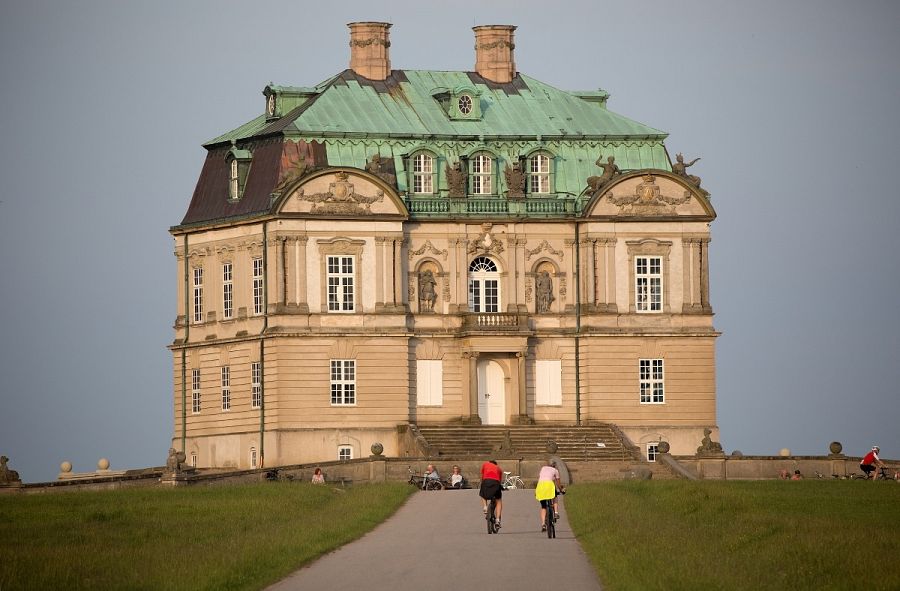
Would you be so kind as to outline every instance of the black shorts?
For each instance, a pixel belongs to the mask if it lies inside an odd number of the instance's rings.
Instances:
[[[481,482],[479,495],[486,500],[495,499],[502,499],[502,490],[500,481],[492,479],[486,479]]]
[[[860,464],[860,468],[863,472],[867,474],[875,470],[875,466],[872,464]]]

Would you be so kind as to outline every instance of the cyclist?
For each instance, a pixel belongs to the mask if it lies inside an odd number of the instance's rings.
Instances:
[[[868,479],[870,473],[875,471],[876,467],[884,468],[884,464],[877,455],[880,451],[880,447],[876,445],[864,456],[860,463],[860,468],[866,475]],[[873,480],[877,479],[872,474]]]
[[[546,531],[546,511],[552,506],[554,513],[554,520],[559,518],[557,496],[559,491],[563,490],[560,480],[560,475],[555,463],[552,459],[548,459],[545,466],[541,468],[535,492],[535,497],[540,502],[541,510],[540,508],[541,531]]]
[[[496,527],[500,528],[501,523],[502,503],[502,489],[501,485],[502,471],[495,460],[490,460],[481,465],[481,482],[479,496],[481,497],[483,508],[483,513],[487,516],[487,504],[489,499],[495,499],[495,511]]]

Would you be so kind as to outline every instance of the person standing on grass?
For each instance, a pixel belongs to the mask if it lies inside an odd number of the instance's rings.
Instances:
[[[501,485],[502,471],[495,460],[489,460],[482,465],[481,470],[481,483],[479,495],[481,497],[483,508],[483,513],[487,516],[487,504],[489,499],[495,499],[496,506],[495,511],[496,527],[499,528],[501,523],[502,503],[502,489]]]
[[[535,496],[541,505],[540,514],[541,532],[546,531],[546,512],[552,506],[555,521],[559,517],[557,496],[559,491],[563,490],[560,480],[560,475],[555,463],[552,459],[548,459],[545,466],[541,468],[535,492]]]
[[[865,473],[868,479],[870,475],[877,467],[882,468],[885,466],[878,456],[880,449],[878,445],[872,447],[871,451],[864,456],[860,463],[860,469]],[[873,480],[877,479],[872,475]]]

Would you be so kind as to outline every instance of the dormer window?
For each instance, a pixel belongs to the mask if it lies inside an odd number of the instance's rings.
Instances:
[[[480,93],[476,88],[465,85],[456,88],[449,92],[449,103],[444,106],[449,107],[448,114],[451,120],[480,120],[482,116]],[[444,93],[443,97],[447,97],[448,95]]]
[[[474,155],[470,160],[470,170],[471,194],[478,195],[489,195],[493,194],[493,159],[489,153],[481,152]]]
[[[423,152],[419,152],[413,157],[412,166],[412,194],[425,194],[429,195],[434,193],[434,159],[430,154]]]
[[[232,159],[230,165],[229,192],[229,199],[236,200],[240,198],[239,173],[239,167],[237,159]]]
[[[547,194],[551,193],[551,159],[549,154],[542,152],[537,152],[528,158],[527,174],[528,180],[527,186],[529,194]]]
[[[240,150],[233,147],[226,155],[226,161],[228,168],[228,199],[231,201],[236,201],[242,198],[247,179],[251,161],[251,152],[248,150]]]
[[[463,94],[458,98],[457,103],[457,107],[461,115],[468,115],[472,112],[473,104],[472,97],[467,94]]]
[[[273,93],[268,95],[267,99],[266,108],[266,113],[267,117],[274,117],[275,115],[276,101],[275,94]]]

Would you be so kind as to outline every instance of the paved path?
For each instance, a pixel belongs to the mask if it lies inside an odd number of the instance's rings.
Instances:
[[[488,536],[476,490],[418,492],[393,516],[364,537],[325,556],[268,588],[272,591],[323,589],[356,589],[370,591],[458,591],[465,588],[560,589],[587,591],[602,589],[592,567],[572,533],[563,508],[557,527],[557,539],[551,540],[540,532],[538,507],[533,490],[504,491],[504,508],[501,533]],[[478,581],[495,581],[485,587]]]

